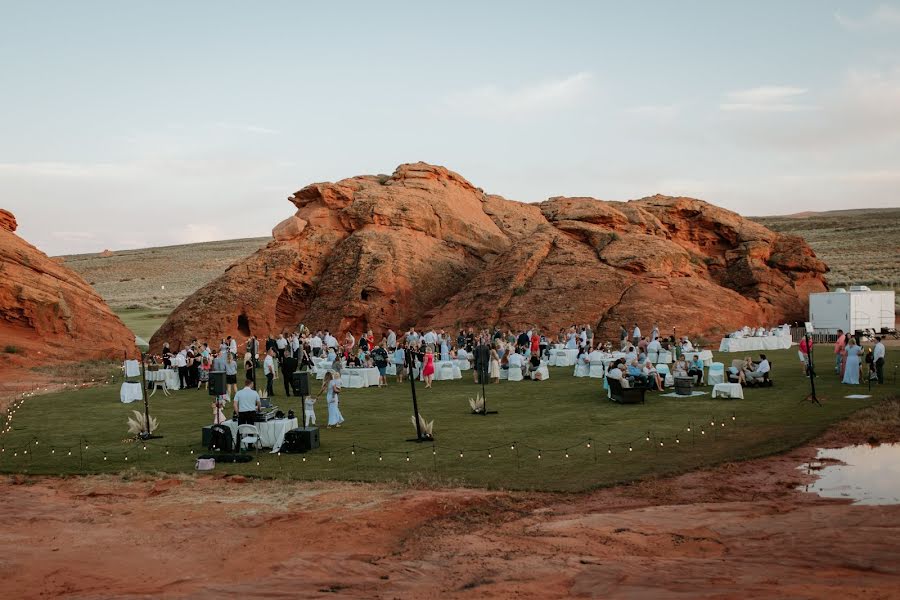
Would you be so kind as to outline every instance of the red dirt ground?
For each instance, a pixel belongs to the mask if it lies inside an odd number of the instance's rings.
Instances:
[[[350,483],[283,483],[232,477],[192,477],[127,481],[117,477],[54,479],[8,478],[0,483],[0,597],[7,598],[359,598],[718,598],[900,598],[900,506],[855,506],[794,490],[811,478],[795,468],[814,457],[817,446],[843,445],[845,436],[833,432],[817,443],[780,456],[578,495],[511,493],[461,489],[425,490]]]

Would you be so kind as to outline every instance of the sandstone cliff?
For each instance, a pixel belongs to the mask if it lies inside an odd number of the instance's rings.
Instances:
[[[4,354],[7,364],[38,366],[49,360],[76,361],[105,358],[122,358],[124,349],[133,357],[136,351],[133,334],[109,308],[99,295],[77,274],[46,255],[16,235],[16,219],[10,212],[0,209],[0,349]]]
[[[775,233],[736,214],[696,199],[655,196],[627,202],[606,202],[588,198],[554,198],[539,204],[525,204],[486,194],[453,171],[418,162],[399,166],[392,176],[360,176],[333,183],[311,184],[289,197],[297,212],[273,228],[273,243],[230,267],[224,275],[193,294],[175,311],[150,342],[155,349],[166,340],[177,346],[192,338],[264,335],[302,324],[337,331],[432,325],[442,327],[497,324],[514,328],[533,324],[551,332],[571,323],[597,323],[603,336],[612,336],[620,323],[660,324],[664,331],[694,334],[723,332],[746,324],[772,324],[805,316],[808,292],[825,290],[825,266],[801,239]]]

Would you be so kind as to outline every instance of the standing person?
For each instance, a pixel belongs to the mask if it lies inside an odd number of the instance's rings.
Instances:
[[[838,329],[837,334],[837,339],[834,346],[835,362],[835,373],[842,377],[842,363],[846,340],[843,330]]]
[[[859,385],[860,359],[862,352],[861,347],[857,345],[854,337],[849,337],[844,353],[845,360],[844,373],[842,383],[855,385]]]
[[[275,374],[274,351],[271,347],[266,353],[266,356],[264,360],[263,369],[267,381],[266,384],[266,390],[267,398],[274,397],[273,384]]]
[[[800,341],[798,354],[802,365],[804,375],[809,376],[809,368],[810,360],[809,356],[812,349],[813,343],[811,339],[807,342],[808,337],[804,336]]]
[[[619,348],[624,349],[626,345],[628,336],[628,332],[626,327],[624,324],[620,324],[620,330],[619,334],[620,342]]]
[[[284,388],[287,397],[291,396],[292,375],[297,370],[299,362],[291,353],[285,355],[284,359],[280,363]]]
[[[537,328],[533,328],[530,339],[530,351],[531,355],[538,355],[539,359],[542,355],[540,348],[540,337]]]
[[[344,358],[349,360],[350,356],[352,355],[353,349],[356,344],[356,341],[353,335],[348,331],[345,336],[345,339],[343,345],[343,350]]]
[[[402,383],[407,370],[405,349],[401,345],[393,351],[393,360],[396,370],[397,383]]]
[[[229,335],[226,339],[227,347],[228,352],[232,353],[233,355],[237,356],[237,341]]]
[[[288,342],[283,333],[281,333],[275,341],[275,345],[277,353],[279,363],[283,362],[288,346]]]
[[[388,352],[386,348],[387,344],[387,340],[382,340],[381,344],[374,349],[371,354],[375,366],[378,370],[379,374],[379,387],[387,387],[386,374],[386,370],[388,363]]]
[[[238,415],[238,424],[255,424],[256,413],[261,410],[261,401],[259,395],[253,388],[253,381],[248,378],[245,382],[245,387],[236,394],[233,401],[234,410]]]
[[[233,399],[237,393],[237,375],[238,365],[233,355],[229,351],[225,360],[223,369],[226,375],[226,393]]]
[[[250,359],[253,363],[253,367],[256,368],[258,365],[258,356],[259,346],[257,338],[255,336],[251,336],[247,341],[246,346],[247,351],[250,355]]]
[[[873,350],[873,354],[874,364],[878,382],[880,384],[884,384],[884,378],[883,369],[885,361],[885,356],[886,352],[884,344],[881,337],[877,335],[876,339],[876,343]]]
[[[397,347],[397,336],[395,332],[391,329],[389,329],[387,335],[387,350],[390,352],[394,352]]]
[[[500,380],[500,357],[495,348],[491,346],[490,353],[490,371],[489,376],[494,380],[493,382],[499,384]]]
[[[660,335],[660,332],[658,324],[654,324],[651,334],[651,340],[649,341],[654,341],[659,339]]]
[[[637,347],[641,339],[641,332],[639,326],[635,321],[633,329],[632,336],[633,346]]]
[[[314,408],[316,398],[311,396],[307,396],[304,400],[304,426],[308,427],[316,424],[316,418]]]
[[[434,362],[434,348],[430,343],[426,347],[423,359],[422,376],[425,383],[425,389],[431,388],[431,386],[435,369]]]
[[[320,393],[325,390],[328,409],[328,428],[339,427],[344,421],[339,409],[339,396],[341,389],[341,382],[340,375],[336,376],[332,371],[326,373]]]
[[[179,375],[179,383],[181,389],[186,389],[189,385],[189,371],[187,365],[186,351],[182,350],[177,354],[175,356],[173,365],[177,367]]]

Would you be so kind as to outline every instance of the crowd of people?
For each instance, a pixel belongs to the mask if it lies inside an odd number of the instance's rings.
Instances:
[[[859,338],[848,333],[838,330],[838,335],[834,345],[835,371],[842,383],[854,385],[859,384],[863,374],[863,364],[867,367],[869,380],[884,384],[884,369],[886,350],[882,337],[876,335],[874,346],[867,348],[863,347]],[[806,357],[806,364],[808,364],[808,355],[811,348],[801,348],[801,360],[805,351]]]

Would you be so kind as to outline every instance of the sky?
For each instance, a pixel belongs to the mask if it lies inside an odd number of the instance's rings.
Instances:
[[[449,167],[486,191],[529,203],[561,195],[623,200],[658,194],[695,196],[748,216],[900,205],[900,2],[830,1],[595,1],[317,2],[0,0],[0,206],[17,214],[19,235],[51,255],[155,246],[268,235],[274,225],[294,212],[286,197],[309,183],[391,172],[400,164],[420,160]]]

